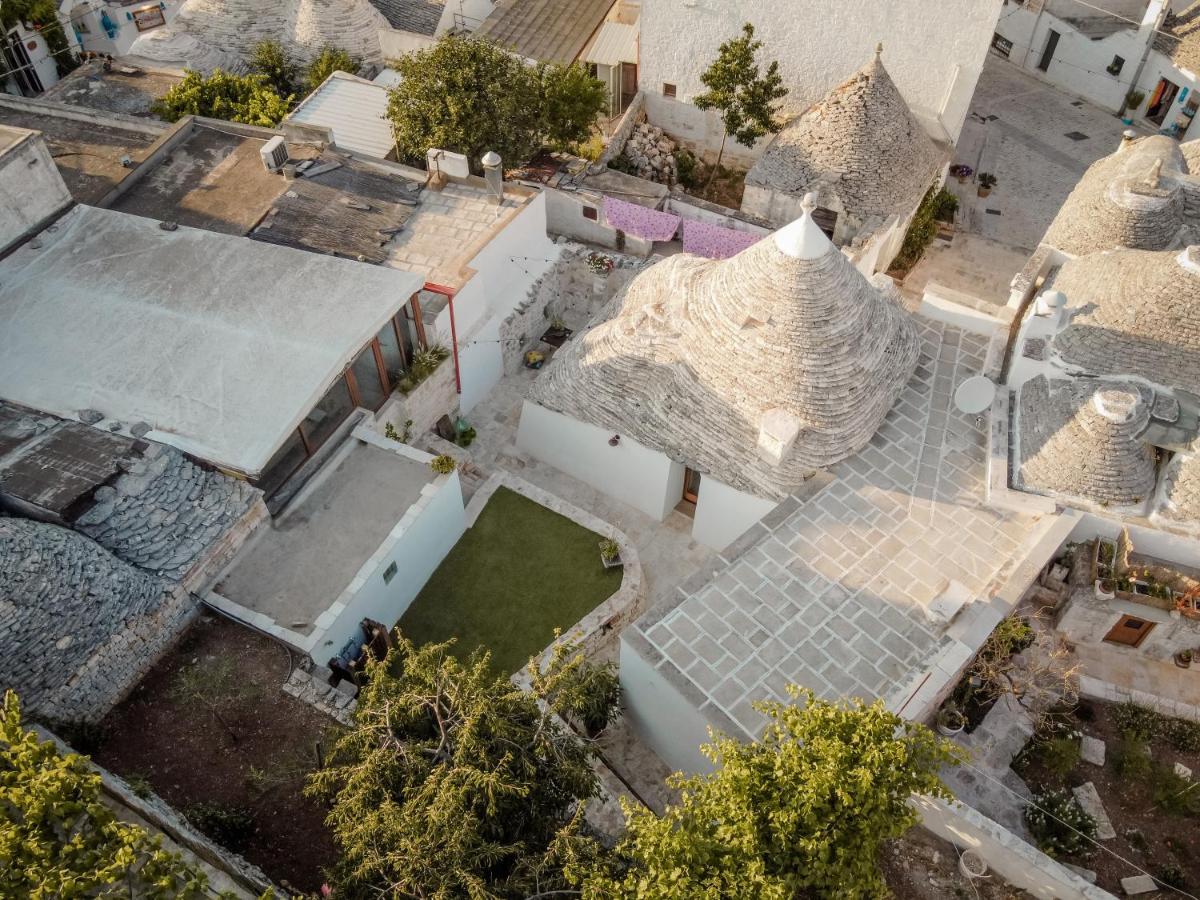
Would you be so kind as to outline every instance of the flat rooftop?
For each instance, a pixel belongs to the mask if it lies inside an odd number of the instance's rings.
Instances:
[[[129,65],[120,59],[114,60],[106,72],[104,60],[88,60],[41,95],[41,99],[55,101],[91,109],[128,115],[153,118],[152,104],[183,79],[183,72],[149,69]]]
[[[257,475],[358,352],[422,284],[422,278],[407,273],[185,227],[168,232],[147,218],[80,205],[71,210],[53,227],[0,262],[0,397],[74,420],[81,409],[93,409],[125,425],[142,421],[152,426],[149,438],[251,476]]]
[[[41,133],[49,151],[72,196],[80,203],[95,204],[132,172],[121,161],[127,157],[132,165],[141,162],[168,126],[150,121],[142,123],[122,123],[119,119],[91,114],[65,104],[9,100],[0,95],[0,125],[33,130]]]
[[[252,137],[194,122],[191,130],[161,161],[147,171],[138,173],[136,179],[110,208],[161,221],[172,221],[185,226],[228,234],[244,235],[259,222],[288,187],[284,176],[266,171],[259,152],[270,135]],[[290,147],[295,158],[306,158],[314,154],[309,147]]]
[[[352,440],[347,453],[344,449],[290,505],[285,513],[260,531],[214,588],[216,593],[255,612],[266,615],[282,627],[303,635],[312,634],[317,618],[333,604],[421,495],[422,488],[437,478],[428,465],[358,440]]]
[[[994,593],[1050,528],[1054,521],[986,506],[987,420],[961,413],[952,405],[953,392],[963,380],[983,370],[987,339],[933,319],[918,317],[923,347],[917,371],[866,450],[833,468],[833,479],[806,498],[792,497],[726,552],[727,563],[712,575],[684,583],[672,600],[654,608],[622,636],[719,727],[757,737],[766,719],[750,705],[757,698],[787,701],[786,686],[791,683],[812,689],[820,698],[883,698],[892,710],[904,708],[931,667],[966,661],[974,649],[962,634],[989,606]]]

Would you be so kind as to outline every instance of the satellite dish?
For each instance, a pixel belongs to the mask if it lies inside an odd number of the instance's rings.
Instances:
[[[979,414],[990,408],[996,394],[996,385],[988,378],[982,375],[978,375],[967,379],[959,385],[955,392],[954,401],[956,408],[963,413],[974,415]]]

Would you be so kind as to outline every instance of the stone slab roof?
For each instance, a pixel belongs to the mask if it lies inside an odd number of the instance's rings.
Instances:
[[[896,297],[873,285],[833,246],[808,215],[728,260],[708,260],[685,255],[673,256],[640,273],[599,315],[587,331],[558,352],[531,392],[531,399],[555,411],[625,434],[726,484],[763,496],[783,497],[819,468],[836,463],[866,447],[915,368],[920,346],[915,325]],[[784,447],[774,459],[760,449],[765,437],[777,437]]]
[[[337,47],[373,66],[383,63],[378,31],[392,27],[383,14],[368,0],[185,0],[176,17],[170,23],[140,35],[131,48],[130,54],[164,64],[183,65],[204,71],[219,67],[236,71],[244,70],[254,45],[265,38],[277,41],[290,53],[304,62],[312,59],[326,46]]]
[[[433,36],[441,18],[445,5],[445,0],[371,0],[372,5],[384,16],[392,28],[428,36]]]
[[[1169,527],[1182,525],[1189,530],[1200,528],[1200,456],[1194,454],[1176,453],[1163,471],[1161,493],[1151,518]]]
[[[1133,376],[1169,388],[1180,388],[1200,394],[1200,247],[1182,251],[1155,252],[1124,250],[1087,256],[1064,263],[1050,286],[1066,295],[1072,316],[1068,325],[1054,336],[1052,350],[1063,362],[1087,373],[1112,376]]]
[[[1122,247],[1151,250],[1167,249],[1175,245],[1187,220],[1184,179],[1190,170],[1178,143],[1167,136],[1152,136],[1133,141],[1089,167],[1063,205],[1044,236],[1043,243],[1074,256]]]
[[[95,542],[66,528],[23,519],[0,518],[0,684],[17,688],[30,712],[56,707],[75,680],[85,675],[89,661],[112,643],[129,640],[169,598],[167,584],[115,558]]]
[[[969,602],[961,617],[986,604],[995,585],[1010,573],[1050,523],[986,506],[986,426],[953,408],[954,386],[983,369],[987,340],[941,322],[919,317],[920,362],[868,448],[833,469],[833,480],[811,496],[791,498],[749,534],[749,547],[733,546],[716,572],[685,583],[672,598],[657,605],[625,633],[644,641],[660,673],[694,701],[711,722],[729,721],[748,736],[757,736],[764,720],[750,705],[759,698],[785,699],[789,682],[811,688],[822,698],[900,699],[931,658],[953,650],[956,641],[945,624],[925,612],[952,586]]]
[[[176,70],[156,70],[124,65],[123,61],[118,61],[105,70],[105,60],[88,60],[40,95],[40,99],[121,114],[154,118],[151,108],[154,102],[182,80],[184,74]]]
[[[1166,16],[1159,34],[1155,36],[1154,48],[1165,54],[1179,67],[1195,73],[1200,73],[1200,2],[1193,2],[1185,8],[1176,12],[1171,12]]]
[[[475,36],[496,42],[528,58],[547,62],[570,63],[576,59],[603,21],[614,0],[498,0],[489,15],[475,32]]]
[[[1024,383],[1019,390],[1019,460],[1014,479],[1020,487],[1042,493],[1080,498],[1106,506],[1143,509],[1153,495],[1156,479],[1156,451],[1141,437],[1149,423],[1153,394],[1149,389],[1121,381],[1053,379],[1040,375]]]
[[[831,206],[825,195],[835,195],[847,213],[861,222],[876,215],[885,221],[891,215],[907,216],[914,210],[933,181],[944,156],[912,114],[877,54],[869,63],[780,131],[747,175],[746,184],[798,195],[816,191],[821,206]]]

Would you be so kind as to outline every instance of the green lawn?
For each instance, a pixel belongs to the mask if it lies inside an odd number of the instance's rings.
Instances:
[[[601,536],[502,486],[488,501],[478,519],[446,557],[398,624],[402,632],[417,645],[457,637],[456,652],[463,659],[481,644],[491,651],[493,666],[498,674],[511,675],[551,642],[555,627],[566,631],[620,587],[621,568],[604,570],[598,553]]]

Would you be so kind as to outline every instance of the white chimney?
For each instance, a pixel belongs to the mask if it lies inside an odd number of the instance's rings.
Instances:
[[[503,202],[503,177],[501,157],[494,151],[489,151],[480,159],[484,169],[484,179],[489,189],[495,196],[497,205]]]
[[[796,416],[782,408],[772,408],[764,413],[760,420],[760,429],[757,447],[760,458],[773,465],[779,465],[785,456],[795,443],[801,428],[801,422]]]

